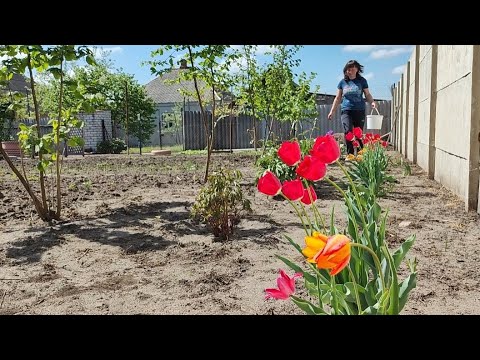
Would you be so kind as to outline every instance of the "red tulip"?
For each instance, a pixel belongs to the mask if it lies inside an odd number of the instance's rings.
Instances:
[[[351,252],[350,239],[344,235],[338,234],[328,238],[325,247],[314,256],[313,260],[317,263],[317,267],[321,269],[332,269],[330,275],[335,275],[345,268],[350,260]]]
[[[354,136],[358,139],[361,139],[363,134],[362,129],[359,127],[355,127],[353,128],[353,132]]]
[[[300,162],[301,158],[301,152],[299,143],[296,141],[284,141],[278,150],[278,155],[285,164],[289,166],[295,166]]]
[[[352,141],[354,139],[354,135],[353,132],[349,132],[345,135],[345,139],[348,141]]]
[[[269,170],[266,170],[263,175],[259,178],[258,182],[257,187],[260,192],[269,196],[273,196],[278,195],[281,191],[282,186],[280,181],[276,176],[276,175]]]
[[[355,139],[352,143],[352,145],[356,148],[360,147],[360,143],[356,140]]]
[[[309,205],[317,200],[317,196],[315,191],[312,185],[310,185],[308,189],[304,189],[304,194],[301,200],[301,202],[307,205]],[[311,201],[309,193],[310,191],[311,197],[313,201]]]
[[[303,276],[301,273],[295,273],[291,279],[283,270],[280,270],[280,275],[277,279],[277,283],[278,289],[265,289],[266,294],[265,299],[271,298],[284,300],[288,299],[290,295],[292,295],[295,291],[295,279]]]
[[[336,140],[332,135],[327,134],[327,135],[321,137],[317,137],[314,144],[312,149],[310,152],[311,155],[317,158],[326,164],[330,164],[336,161],[340,158],[340,149]]]
[[[282,186],[281,192],[289,199],[293,201],[297,201],[301,199],[304,195],[304,189],[302,183],[300,179],[296,179],[296,180],[289,181],[285,181]]]
[[[308,180],[313,181],[319,181],[325,176],[326,172],[326,164],[317,158],[309,155],[307,155],[298,166],[295,172],[300,176]]]

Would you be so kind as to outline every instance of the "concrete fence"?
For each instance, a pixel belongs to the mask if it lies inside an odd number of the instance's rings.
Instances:
[[[479,195],[480,125],[480,45],[416,45],[400,79],[393,87],[392,115],[394,147],[405,157],[425,170],[430,178],[435,180],[451,190],[465,202],[465,210],[475,210],[480,213]]]

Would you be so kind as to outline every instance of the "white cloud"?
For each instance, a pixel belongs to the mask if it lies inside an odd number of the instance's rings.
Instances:
[[[370,52],[369,57],[373,59],[382,59],[394,57],[403,53],[407,53],[413,51],[413,46],[399,45],[347,45],[343,47],[343,51],[350,52],[364,52],[362,53]]]
[[[401,46],[399,47],[393,47],[389,49],[384,48],[375,50],[370,53],[370,58],[375,59],[383,59],[387,58],[394,57],[403,53],[411,52],[413,50],[411,46]]]
[[[123,48],[118,46],[114,46],[116,47],[108,47],[102,48],[106,51],[108,51],[112,53],[112,54],[115,53],[119,53],[123,52]]]
[[[401,65],[396,67],[392,70],[392,74],[402,74],[405,70],[406,66],[405,65]]]
[[[256,54],[257,55],[263,55],[267,52],[273,52],[275,50],[272,45],[257,45]]]
[[[375,73],[372,72],[362,75],[366,80],[369,80],[373,78],[374,76],[374,74]]]
[[[229,71],[231,72],[229,73],[235,73],[239,72],[241,68],[246,68],[247,64],[247,62],[246,58],[242,57],[243,58],[240,58],[231,63]]]
[[[272,52],[276,49],[271,45],[256,45],[256,48],[255,55],[265,55],[266,52]],[[231,45],[230,47],[235,50],[241,51],[243,54],[243,46],[245,45]]]
[[[94,57],[98,58],[102,56],[103,55],[110,55],[116,53],[121,53],[123,50],[123,48],[118,46],[112,47],[101,47],[93,46],[88,48],[93,52],[94,56]]]
[[[378,47],[378,45],[347,45],[345,46],[344,46],[343,50],[349,52],[368,52]]]

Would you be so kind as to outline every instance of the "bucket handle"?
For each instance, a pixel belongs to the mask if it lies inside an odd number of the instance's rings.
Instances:
[[[380,115],[380,114],[377,108],[375,106],[375,108],[372,107],[370,115],[374,114],[373,113],[374,108],[375,109],[378,115]]]

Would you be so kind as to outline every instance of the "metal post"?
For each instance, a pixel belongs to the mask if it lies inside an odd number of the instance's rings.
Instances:
[[[140,114],[137,114],[137,118],[139,129],[139,147],[140,155],[142,155],[142,134],[141,119]]]
[[[126,98],[125,96],[126,104],[126,124],[125,128],[126,134],[126,140],[127,152],[128,156],[130,154],[129,149],[129,144],[128,125],[128,83],[127,80],[125,84],[126,94]]]

